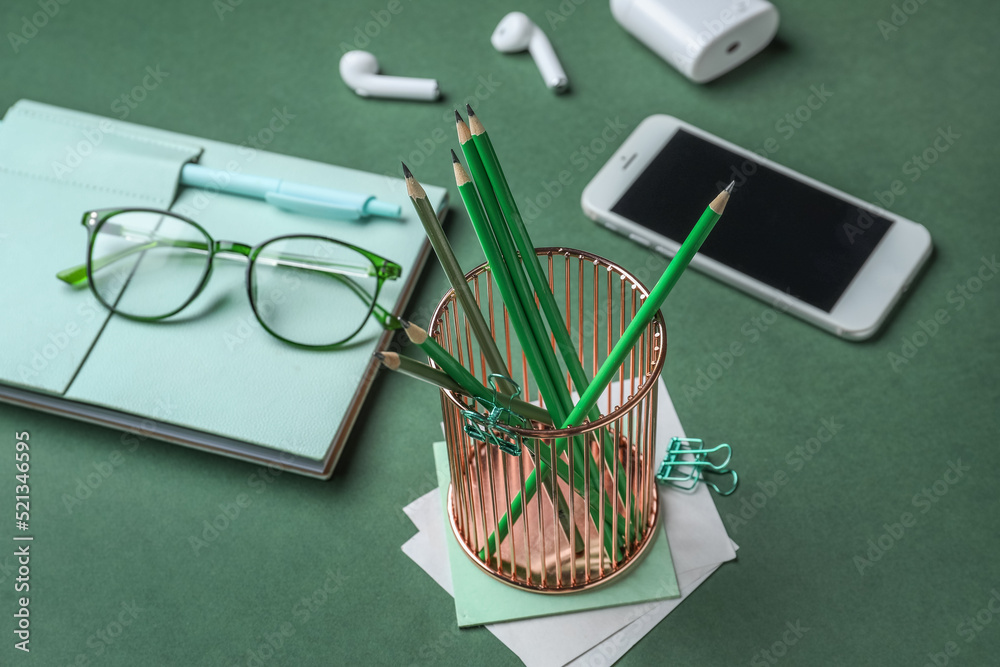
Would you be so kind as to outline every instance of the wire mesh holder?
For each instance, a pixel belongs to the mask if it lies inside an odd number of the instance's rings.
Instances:
[[[521,444],[521,455],[513,455],[470,429],[469,413],[482,409],[470,398],[442,389],[442,407],[451,476],[447,503],[451,528],[466,555],[482,570],[508,585],[541,593],[568,593],[592,588],[619,577],[644,554],[655,532],[658,506],[654,462],[657,380],[665,362],[666,330],[660,313],[648,326],[597,405],[602,417],[570,429],[557,429],[539,422],[503,426],[503,439]],[[587,377],[592,377],[649,294],[645,287],[629,272],[597,255],[573,249],[535,248]],[[506,374],[521,387],[523,399],[544,404],[499,295],[495,292],[489,269],[485,263],[465,275],[508,366]],[[435,309],[428,329],[435,340],[488,387],[491,372],[450,289]],[[520,515],[500,529],[517,498],[522,501]],[[527,486],[536,475],[537,493],[528,499]],[[580,394],[568,374],[563,380],[571,393]],[[489,412],[478,411],[480,425],[489,423]]]

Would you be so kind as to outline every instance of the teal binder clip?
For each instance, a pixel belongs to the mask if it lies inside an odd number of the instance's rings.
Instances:
[[[656,476],[657,481],[685,490],[692,490],[700,480],[722,497],[733,493],[738,485],[738,477],[735,471],[727,468],[732,456],[732,447],[725,443],[709,449],[705,447],[702,439],[673,437]],[[706,474],[725,476],[730,476],[732,481],[731,487],[724,491],[717,485],[705,477]],[[726,452],[725,460],[721,462],[713,462],[708,456],[722,451]]]
[[[477,401],[487,409],[489,414],[485,416],[475,410],[463,410],[461,414],[469,421],[462,428],[470,438],[488,443],[497,447],[510,456],[520,456],[522,449],[522,437],[510,431],[510,427],[525,428],[531,426],[527,420],[511,410],[511,401],[520,394],[520,387],[512,380],[500,374],[491,374],[488,378],[489,384],[493,392],[492,400],[477,398]],[[504,379],[513,389],[511,395],[501,395],[496,385],[496,379]]]

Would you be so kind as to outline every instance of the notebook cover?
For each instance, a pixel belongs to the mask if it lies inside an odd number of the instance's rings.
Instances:
[[[63,396],[77,405],[59,407],[51,401],[35,406],[87,418],[80,405],[99,406],[91,414],[91,421],[114,422],[114,415],[131,415],[145,420],[155,436],[252,460],[271,459],[288,468],[328,477],[374,376],[373,352],[389,340],[373,318],[347,348],[334,351],[314,351],[291,347],[266,333],[253,316],[244,287],[245,263],[216,261],[210,283],[188,309],[169,322],[145,323],[100,315],[103,331],[90,333],[94,341],[85,362],[64,372],[74,376]],[[182,187],[171,208],[201,224],[215,238],[255,244],[270,237],[291,233],[327,235],[364,247],[404,266],[401,279],[386,282],[378,301],[386,308],[400,313],[428,251],[424,233],[400,181],[383,176],[113,121],[113,127],[146,138],[151,146],[186,142],[201,151],[200,164],[214,168],[366,192],[403,206],[403,220],[373,219],[363,222],[332,221],[282,211],[258,200]],[[83,206],[50,225],[46,233],[68,247],[57,257],[44,256],[31,290],[47,297],[56,294],[65,312],[75,312],[94,299],[88,290],[76,290],[55,280],[56,271],[81,262],[87,236],[80,222]],[[65,115],[82,125],[112,121],[21,101],[17,107],[42,108],[48,117]],[[131,203],[106,192],[87,206],[95,208]],[[426,187],[430,202],[440,210],[448,198],[444,188]],[[43,240],[26,233],[24,243],[38,246]],[[17,332],[5,329],[4,335],[16,340]],[[177,186],[175,173],[168,190]]]
[[[156,140],[134,134],[129,125],[21,100],[8,110],[0,126],[0,285],[0,310],[5,316],[0,328],[0,382],[54,394],[64,393],[109,316],[88,291],[61,289],[54,272],[85,260],[85,231],[80,223],[85,210],[110,205],[168,207],[174,198],[181,166],[200,154],[198,139]]]

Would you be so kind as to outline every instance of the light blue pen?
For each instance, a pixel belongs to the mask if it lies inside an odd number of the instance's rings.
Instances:
[[[241,174],[209,168],[189,162],[182,169],[180,181],[181,185],[260,199],[278,208],[311,216],[343,220],[357,220],[372,216],[398,219],[402,217],[401,206],[378,200],[374,196],[285,181],[281,179]]]
[[[281,179],[243,174],[209,168],[189,162],[182,169],[180,181],[182,185],[260,199],[278,208],[307,215],[342,220],[358,220],[365,217],[374,216],[393,218],[400,218],[402,214],[401,206],[378,200],[374,196],[285,181]]]

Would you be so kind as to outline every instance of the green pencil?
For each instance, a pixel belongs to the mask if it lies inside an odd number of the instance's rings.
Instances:
[[[513,329],[521,345],[547,407],[557,422],[561,422],[570,410],[556,400],[556,395],[551,376],[544,371],[539,345],[540,341],[534,336],[508,268],[493,237],[493,232],[487,221],[475,189],[454,152],[452,152],[453,164],[458,188],[503,300],[506,305]]]
[[[489,195],[482,195],[489,214],[492,205],[494,212],[489,219],[500,221],[500,226],[508,231],[504,236],[509,245],[513,239],[514,247],[505,252],[505,256],[519,254],[531,283],[530,289],[525,283],[524,289],[535,291],[530,297],[533,304],[535,294],[573,382],[580,394],[588,387],[589,381],[579,359],[565,322],[548,284],[526,227],[521,216],[488,134],[470,105],[466,104],[470,127],[465,126],[457,112],[459,139],[480,193],[487,189]],[[624,502],[626,494],[625,477],[621,462],[616,459],[610,450],[605,450],[605,463],[610,471],[618,469],[618,494]],[[588,414],[592,421],[600,418],[601,414],[595,405]],[[571,401],[567,391],[566,400]]]
[[[550,289],[489,137],[471,106],[466,104],[470,126],[466,126],[456,110],[457,130],[460,142],[503,255],[509,265],[513,262],[517,268],[517,285],[523,301],[530,302],[534,327],[544,335],[545,327],[534,304],[536,295],[575,386],[581,394],[589,384],[561,313]],[[613,478],[618,480],[616,492],[624,503],[628,494],[623,465],[614,454],[613,448],[604,448],[604,462]],[[569,392],[563,384],[563,378],[557,361],[545,336],[546,363],[558,386],[561,400],[571,403]],[[590,465],[592,460],[582,445],[574,440],[575,462],[586,460]],[[600,478],[595,464],[592,464],[591,482],[594,486]],[[590,419],[597,420],[601,415],[595,405],[589,412]],[[525,279],[521,269],[522,263],[527,271],[530,284]],[[556,450],[561,453],[565,443],[559,442]]]
[[[422,224],[433,249],[454,291],[456,298],[464,313],[489,369],[493,373],[509,377],[510,373],[499,350],[496,345],[495,340],[469,287],[467,281],[438,218],[436,213],[427,198],[425,191],[404,163],[402,167],[408,194]],[[504,389],[509,391],[513,388],[505,384]]]
[[[505,262],[496,241],[475,187],[454,151],[452,151],[452,165],[455,170],[455,181],[481,245],[502,298],[507,305],[507,310],[530,367],[551,415],[558,421],[559,404],[551,401],[554,392],[552,379],[546,372],[539,358],[538,344],[547,345],[547,341],[537,341],[529,335],[530,329]],[[600,475],[581,442],[574,440],[574,455],[573,460],[574,478],[580,485],[584,481],[583,467],[585,458],[591,465],[590,485],[596,491]],[[538,467],[544,480],[552,473],[547,461],[552,457],[543,453]],[[595,516],[595,523],[600,524],[598,500],[591,494],[591,516]],[[496,539],[488,543],[490,552],[495,552]],[[609,538],[611,531],[605,531],[606,543],[611,554]],[[486,549],[480,551],[480,556],[485,560]],[[605,521],[610,522],[611,514],[606,514]],[[562,478],[568,481],[568,476]]]
[[[417,325],[405,320],[399,319],[403,329],[410,341],[417,345],[436,363],[463,389],[465,393],[476,398],[492,401],[494,396],[473,375],[448,352],[429,336],[428,332]]]
[[[653,319],[679,278],[703,243],[722,214],[735,183],[731,184],[713,200],[694,227],[625,331],[561,428],[569,428],[582,422],[588,410],[594,405],[648,325]],[[511,504],[509,513],[500,518],[497,530],[500,542],[507,536],[510,523],[517,520],[523,511],[521,493],[517,493]],[[524,483],[525,502],[530,501],[538,487],[533,470]]]
[[[443,368],[449,376],[461,386],[466,394],[492,402],[495,397],[484,387],[455,359],[442,347],[422,328],[408,321],[400,320],[407,337],[421,348],[426,354]],[[560,490],[556,498],[557,505],[561,511],[558,516],[566,535],[570,535],[572,518],[568,510],[568,506]],[[485,549],[479,553],[481,557],[485,562],[488,553],[497,553],[495,541],[490,544],[489,550]],[[582,546],[582,539],[574,530],[575,543],[578,547]],[[547,482],[543,480],[543,485],[547,486]],[[544,474],[543,479],[548,480]]]
[[[510,237],[505,220],[482,162],[471,138],[468,127],[462,121],[460,114],[456,110],[456,121],[460,144],[468,162],[471,174],[486,214],[486,221],[492,232],[489,237],[500,254],[510,276],[514,293],[526,317],[530,333],[537,340],[542,368],[531,368],[536,376],[545,371],[551,379],[554,396],[545,398],[551,410],[556,406],[568,415],[573,404],[568,390],[565,386],[559,363],[548,341],[548,334],[537,308],[532,288],[523,272],[522,262],[533,261],[523,257],[519,258],[517,249]],[[480,239],[481,244],[487,243],[481,234]],[[509,309],[512,303],[505,298]]]
[[[558,361],[550,345],[544,322],[538,312],[532,288],[522,270],[523,257],[519,258],[518,251],[511,239],[504,216],[468,127],[456,109],[456,125],[459,142],[466,157],[474,185],[465,186],[475,203],[472,207],[483,213],[479,222],[473,222],[489,263],[499,281],[506,278],[509,283],[508,291],[512,296],[502,292],[509,311],[512,303],[520,303],[529,331],[537,341],[540,365],[530,365],[537,379],[543,372],[548,374],[553,395],[545,395],[545,400],[556,419],[561,422],[556,413],[561,409],[568,415],[572,407],[572,400],[564,381]],[[577,448],[574,468],[582,467],[584,459],[583,443],[574,442]],[[456,179],[463,178],[468,182],[469,174],[464,171],[453,152],[453,161],[456,165]],[[595,467],[593,479],[599,479]],[[466,208],[470,209],[470,203],[466,200]],[[477,203],[481,198],[482,206]]]
[[[551,291],[524,222],[515,201],[489,136],[471,106],[467,105],[471,138],[492,188],[492,192],[506,222],[512,239],[520,256],[541,309],[572,380],[578,391],[582,393],[589,384],[563,317]],[[596,410],[590,416],[593,421],[601,416]],[[462,144],[468,160],[468,152]],[[477,180],[480,191],[484,190]]]
[[[661,307],[672,289],[712,230],[723,213],[735,183],[731,182],[709,205],[665,270],[634,317],[601,366],[587,390],[582,393],[579,400],[562,426],[566,428],[580,424],[590,409],[597,401]]]
[[[428,383],[437,387],[465,395],[469,395],[464,388],[457,383],[445,372],[422,363],[414,359],[388,351],[375,353],[376,358],[389,369]],[[527,419],[549,425],[553,425],[552,417],[545,408],[514,398],[510,405],[512,411]]]

